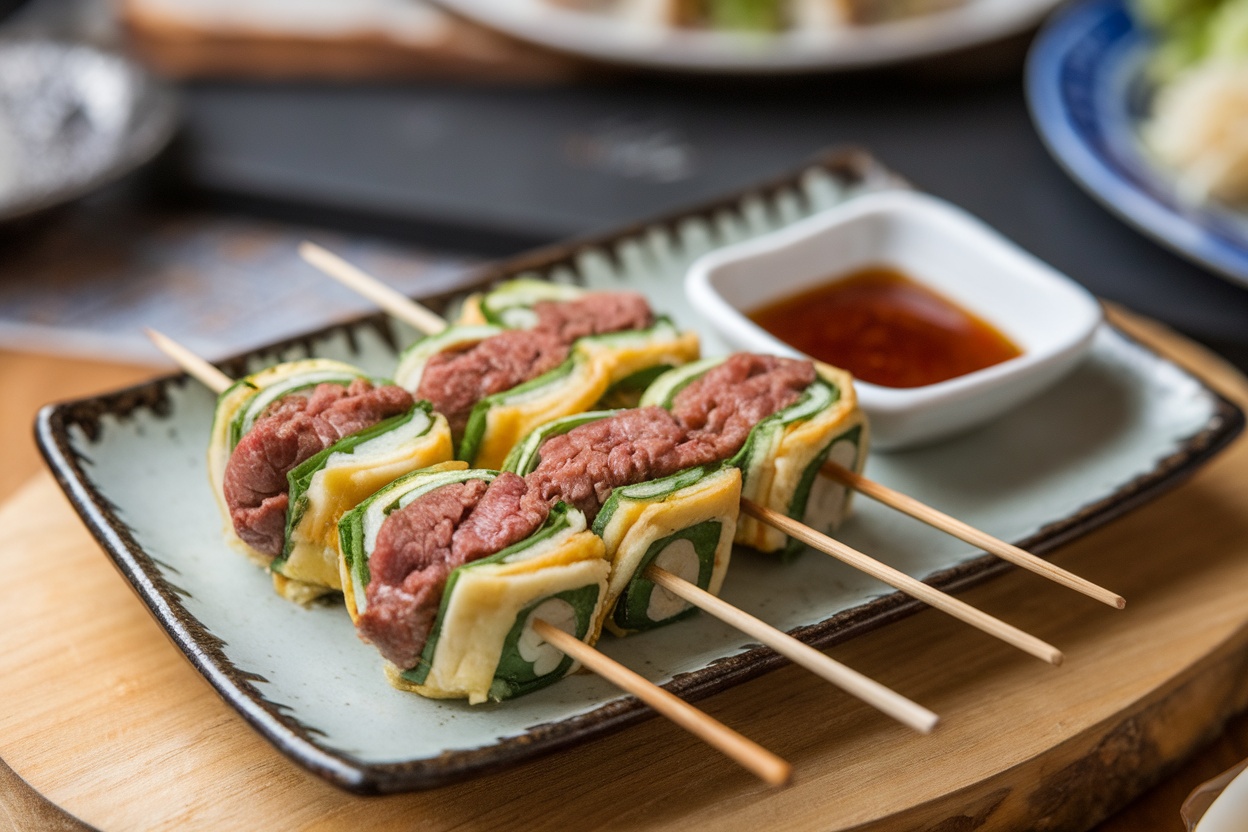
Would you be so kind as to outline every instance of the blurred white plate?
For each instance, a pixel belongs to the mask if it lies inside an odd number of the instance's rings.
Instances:
[[[703,72],[780,73],[839,70],[887,64],[951,51],[1007,37],[1036,25],[1060,0],[969,0],[951,9],[878,24],[795,30],[773,35],[683,29],[630,22],[608,12],[583,11],[559,6],[549,0],[437,0],[442,6],[476,22],[542,46],[598,60],[656,68]]]

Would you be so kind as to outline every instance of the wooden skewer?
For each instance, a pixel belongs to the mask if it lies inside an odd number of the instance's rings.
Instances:
[[[826,680],[920,733],[929,734],[940,719],[936,714],[877,682],[849,668],[810,646],[726,602],[694,584],[652,564],[642,573],[645,578],[748,635]]]
[[[304,260],[344,285],[376,303],[379,307],[393,316],[408,323],[426,335],[436,334],[447,328],[446,321],[430,310],[367,274],[337,255],[314,243],[303,241],[297,250]]]
[[[608,658],[596,649],[542,620],[534,621],[535,631],[555,647],[626,691],[636,696],[660,713],[729,756],[769,784],[784,785],[791,777],[791,766],[787,762],[715,720],[708,715]],[[146,328],[146,333],[161,351],[176,362],[189,374],[219,394],[234,382],[218,369],[179,343],[155,330]]]
[[[667,691],[628,669],[571,635],[541,619],[533,621],[534,630],[546,641],[616,686],[637,697],[664,716],[722,752],[769,784],[779,786],[786,784],[791,776],[791,766],[786,761]]]
[[[828,460],[821,468],[822,473],[867,496],[1021,567],[1118,609],[1124,609],[1126,602],[1123,597],[1015,546],[990,535],[915,499],[871,480]]]
[[[1055,665],[1060,665],[1064,657],[1057,648],[914,578],[812,529],[774,510],[758,505],[747,499],[742,499],[741,506],[743,512],[902,591],[1030,654]]]
[[[199,381],[212,391],[219,394],[231,386],[235,382],[216,367],[187,348],[160,332],[150,328],[145,328],[145,332],[149,338],[165,355],[173,360],[189,375]]]

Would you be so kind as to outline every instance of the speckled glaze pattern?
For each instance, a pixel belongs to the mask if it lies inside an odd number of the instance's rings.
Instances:
[[[267,577],[221,541],[219,516],[207,483],[204,458],[214,396],[183,376],[172,376],[103,396],[46,407],[37,418],[36,436],[51,469],[88,528],[179,649],[238,713],[290,759],[344,789],[368,795],[436,787],[556,751],[654,716],[646,706],[586,673],[500,706],[426,700],[388,687],[375,651],[358,641],[345,611],[328,603],[304,610],[274,596]],[[1130,510],[1184,479],[1229,442],[1243,427],[1243,414],[1189,374],[1110,328],[1104,328],[1085,364],[1040,399],[975,432],[925,449],[871,458],[867,474],[1042,555]],[[779,227],[868,190],[904,185],[865,154],[851,151],[821,159],[794,174],[709,206],[500,263],[473,277],[473,287],[521,275],[640,290],[684,326],[700,326],[679,282],[688,263],[708,250]],[[841,642],[913,613],[920,605],[825,556],[810,551],[788,563],[738,551],[724,586],[725,599],[819,647]],[[697,699],[773,670],[785,661],[704,615],[627,639],[604,638],[602,650],[686,699]],[[842,529],[844,541],[940,588],[956,591],[999,574],[1008,566],[865,499],[857,501],[857,512]],[[281,360],[314,355],[351,361],[385,375],[412,332],[378,315],[318,331],[221,363],[234,376]],[[707,334],[703,351],[712,355],[723,346]],[[434,309],[446,309],[454,297],[433,298]]]

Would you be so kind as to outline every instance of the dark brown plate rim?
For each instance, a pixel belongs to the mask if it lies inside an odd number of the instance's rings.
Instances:
[[[51,471],[84,523],[168,636],[225,701],[275,747],[303,767],[343,789],[366,796],[440,787],[518,764],[618,730],[656,715],[631,695],[581,715],[532,727],[523,734],[475,749],[447,751],[436,757],[392,763],[370,763],[318,743],[317,732],[263,696],[254,683],[264,679],[234,666],[223,650],[224,644],[186,610],[179,593],[89,477],[90,458],[72,448],[69,430],[75,426],[94,439],[101,415],[123,416],[139,408],[168,411],[167,386],[190,383],[185,375],[171,375],[108,394],[45,406],[36,417],[35,438]],[[1181,483],[1240,434],[1246,419],[1238,407],[1193,376],[1214,401],[1213,414],[1202,430],[1180,443],[1177,450],[1148,472],[1016,544],[1041,556],[1127,513]],[[903,183],[861,150],[831,152],[795,172],[705,205],[582,240],[541,249],[481,269],[455,293],[526,273],[545,275],[573,264],[586,249],[613,252],[615,244],[655,227],[672,228],[684,220],[737,210],[745,200],[797,189],[801,178],[815,168],[849,182]],[[825,649],[917,612],[924,605],[896,592],[790,632],[797,638]],[[760,646],[673,678],[663,687],[688,700],[698,700],[781,667],[788,661],[770,649]],[[395,346],[395,338],[385,317],[377,314],[323,328],[231,358],[220,366],[239,375],[248,357],[272,355],[340,332],[350,337],[361,326],[374,327]],[[955,593],[988,580],[1013,567],[987,555],[927,576],[925,583]],[[435,309],[444,308],[452,293],[427,301]],[[1124,334],[1138,349],[1154,352]]]

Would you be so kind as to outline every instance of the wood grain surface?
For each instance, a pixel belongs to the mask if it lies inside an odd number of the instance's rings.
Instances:
[[[33,440],[33,424],[38,408],[50,402],[88,396],[140,382],[156,374],[153,368],[140,366],[0,350],[0,388],[7,392],[0,399],[0,436],[4,437],[4,464],[0,466],[0,500],[6,499],[28,480],[44,468]]]
[[[1248,442],[1239,441],[1180,489],[1055,554],[1056,563],[1123,592],[1129,605],[1122,613],[1018,571],[961,596],[1063,648],[1068,661],[1052,669],[931,610],[835,649],[830,654],[936,710],[945,720],[930,737],[919,737],[791,666],[702,702],[710,713],[793,762],[794,784],[773,790],[659,719],[525,766],[432,792],[368,799],[345,794],[296,768],[245,726],[175,650],[102,555],[46,474],[25,485],[0,512],[8,543],[0,553],[7,580],[0,587],[0,757],[47,798],[100,829],[239,828],[452,828],[863,829],[1084,829],[1119,811],[1102,831],[1181,829],[1177,807],[1190,788],[1245,755],[1247,728],[1225,720],[1248,707]],[[1211,380],[1242,405],[1248,402],[1248,382],[1198,348],[1148,323],[1124,317],[1125,324]],[[1181,761],[1213,740],[1215,750],[1156,787]],[[1135,795],[1148,791],[1145,800],[1119,812]]]

